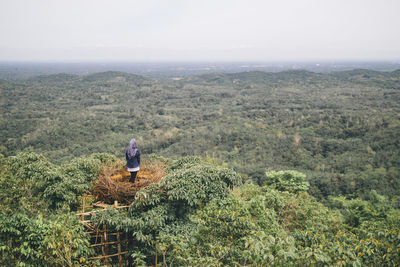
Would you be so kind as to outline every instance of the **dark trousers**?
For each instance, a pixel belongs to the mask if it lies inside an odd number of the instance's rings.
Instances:
[[[135,182],[136,174],[137,176],[137,171],[135,172],[131,172],[131,175],[130,182],[133,183]]]

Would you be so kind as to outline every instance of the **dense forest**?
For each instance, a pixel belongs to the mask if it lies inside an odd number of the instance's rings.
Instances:
[[[384,72],[358,69],[351,71],[320,73],[299,70],[270,73],[256,71],[237,73],[214,73],[176,79],[158,79],[120,72],[105,72],[81,76],[69,74],[46,75],[17,80],[0,80],[0,154],[0,200],[0,263],[15,265],[83,265],[100,264],[86,260],[91,253],[79,222],[73,215],[79,204],[79,197],[90,189],[104,167],[111,162],[123,162],[125,148],[131,138],[136,138],[144,159],[160,158],[168,164],[164,180],[139,192],[127,212],[109,211],[98,216],[98,223],[129,233],[138,247],[131,255],[135,265],[155,264],[147,257],[156,244],[167,266],[197,266],[334,265],[375,265],[398,266],[400,259],[400,71]]]

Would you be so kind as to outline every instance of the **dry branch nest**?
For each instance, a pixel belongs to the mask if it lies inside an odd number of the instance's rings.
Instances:
[[[165,170],[164,172],[165,164],[162,162],[143,162],[140,167],[140,168],[134,184],[129,182],[130,174],[125,168],[125,166],[117,166],[106,168],[104,169],[102,174],[94,184],[93,190],[93,194],[96,198],[98,200],[108,204],[113,204],[116,199],[119,203],[128,204],[132,203],[137,192],[152,183],[157,183],[161,178],[165,176]]]

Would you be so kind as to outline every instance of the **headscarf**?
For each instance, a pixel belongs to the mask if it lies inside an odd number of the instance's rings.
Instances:
[[[131,158],[135,156],[138,150],[138,147],[135,139],[131,139],[128,147],[126,152],[127,152],[128,157]]]

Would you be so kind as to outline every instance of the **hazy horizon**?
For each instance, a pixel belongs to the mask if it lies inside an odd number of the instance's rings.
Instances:
[[[300,0],[265,1],[253,0],[187,1],[179,0],[163,1],[93,0],[81,1],[75,0],[65,1],[43,0],[2,0],[0,4],[0,61],[88,62],[261,62],[348,61],[393,61],[400,60],[400,17],[397,13],[400,8],[400,1],[392,0],[381,1],[375,0]]]
[[[121,64],[185,64],[225,64],[241,64],[245,63],[262,64],[285,64],[296,63],[307,64],[326,63],[330,64],[341,63],[387,63],[400,64],[400,58],[386,59],[317,59],[279,60],[202,60],[188,59],[174,60],[170,59],[138,60],[130,59],[126,60],[112,59],[100,59],[78,59],[74,60],[64,59],[15,59],[0,59],[0,63],[33,64],[93,64],[114,64],[112,63]]]

